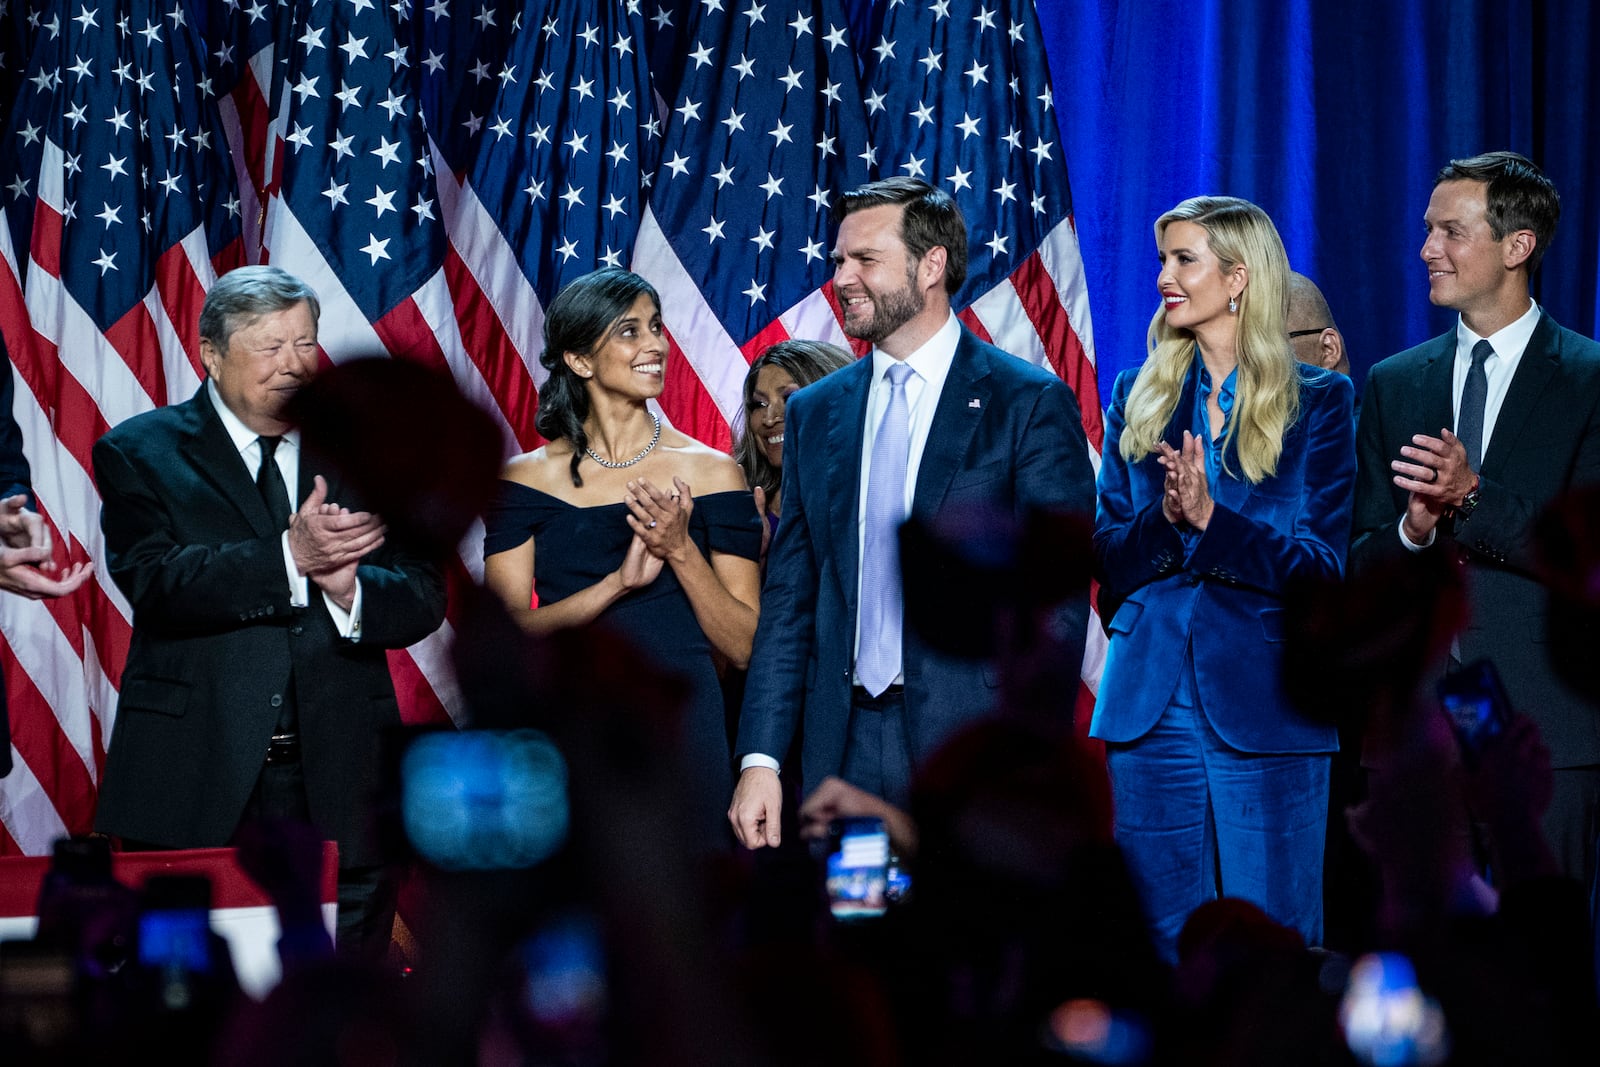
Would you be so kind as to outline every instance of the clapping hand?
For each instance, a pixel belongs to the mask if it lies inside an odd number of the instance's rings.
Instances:
[[[1408,493],[1405,520],[1406,536],[1414,543],[1424,543],[1450,507],[1459,506],[1478,480],[1468,463],[1465,446],[1449,429],[1441,429],[1439,437],[1414,434],[1411,445],[1401,447],[1401,458],[1391,462],[1394,484]]]
[[[56,570],[48,527],[40,514],[26,509],[27,498],[22,493],[0,500],[0,559],[0,589],[31,599],[55,598],[70,594],[86,582],[93,570],[87,562],[77,562],[53,577],[48,573]]]
[[[1188,431],[1184,431],[1181,451],[1162,441],[1158,441],[1159,461],[1166,470],[1162,502],[1164,516],[1175,525],[1185,522],[1197,529],[1205,530],[1215,506],[1209,490],[1203,442]]]
[[[367,512],[354,512],[327,499],[327,483],[321,475],[316,475],[313,490],[289,523],[289,548],[298,571],[309,578],[342,608],[348,611],[353,600],[357,567],[361,559],[384,543],[387,528],[378,516]]]
[[[637,534],[631,539],[622,564],[615,572],[624,590],[629,592],[652,583],[660,573],[664,564],[662,559],[652,553],[644,541]]]
[[[693,547],[688,534],[688,524],[694,504],[689,485],[676,475],[673,479],[674,491],[662,491],[644,478],[628,482],[626,502],[629,509],[627,520],[636,537],[642,540],[651,554],[667,562]]]

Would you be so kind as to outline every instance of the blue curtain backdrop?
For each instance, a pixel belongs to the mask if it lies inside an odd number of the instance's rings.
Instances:
[[[1371,363],[1449,328],[1453,317],[1430,306],[1420,258],[1421,220],[1435,173],[1449,158],[1506,148],[1528,155],[1553,179],[1562,197],[1562,222],[1535,284],[1535,297],[1563,325],[1594,337],[1600,320],[1600,77],[1591,58],[1600,52],[1600,20],[1592,0],[1038,0],[1059,110],[1087,276],[1103,392],[1118,372],[1143,361],[1145,331],[1156,304],[1153,219],[1182,199],[1201,193],[1233,194],[1255,200],[1275,218],[1293,266],[1319,282],[1348,341],[1358,385]]]

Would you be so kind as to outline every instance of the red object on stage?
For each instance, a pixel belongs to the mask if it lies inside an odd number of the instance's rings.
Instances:
[[[238,866],[235,849],[229,848],[112,853],[113,875],[126,885],[138,889],[150,875],[186,874],[206,876],[212,883],[213,909],[271,907],[270,897]],[[0,857],[0,918],[35,916],[40,885],[51,864],[50,857]],[[331,842],[324,842],[320,898],[325,903],[337,902],[337,846]]]

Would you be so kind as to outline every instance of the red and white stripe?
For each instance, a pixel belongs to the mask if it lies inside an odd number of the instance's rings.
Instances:
[[[447,368],[467,396],[493,415],[505,434],[507,457],[543,443],[533,426],[541,383],[544,309],[507,239],[473,191],[433,152],[437,208],[450,240],[441,262],[419,289],[376,322],[367,322],[314,241],[278,195],[285,125],[283,113],[271,114],[275,51],[269,45],[248,60],[248,74],[219,104],[238,179],[244,236],[214,257],[199,229],[162,256],[151,293],[104,333],[60,283],[64,161],[60,149],[47,143],[30,249],[15,250],[0,211],[0,324],[17,371],[16,415],[25,435],[40,508],[56,533],[58,560],[92,558],[96,580],[66,600],[40,603],[0,596],[0,658],[11,699],[16,769],[0,783],[0,853],[46,854],[56,836],[88,829],[131,629],[131,609],[107,575],[89,454],[96,437],[129,416],[190,396],[202,381],[196,324],[205,291],[220,272],[237,263],[270,260],[311,283],[322,302],[321,341],[330,361],[381,353]],[[830,284],[805,297],[742,346],[729,336],[647,209],[631,266],[659,288],[673,352],[660,410],[673,427],[725,450],[742,415],[742,386],[750,360],[771,343],[796,336],[849,345]],[[978,334],[1067,380],[1077,394],[1095,468],[1103,438],[1088,302],[1076,234],[1069,218],[998,287],[980,296],[961,316]],[[448,659],[454,626],[449,620],[435,635],[389,658],[405,717],[415,723],[460,717],[462,699]],[[1101,628],[1091,620],[1079,710],[1092,705],[1106,648]],[[482,580],[481,525],[465,538],[451,582]]]
[[[56,836],[89,830],[120,676],[131,633],[131,609],[105,569],[97,496],[89,453],[95,439],[111,425],[198,387],[197,316],[206,288],[238,250],[235,245],[213,261],[198,230],[166,252],[157,263],[157,278],[146,298],[102,332],[61,282],[64,157],[58,146],[46,141],[29,250],[19,257],[4,212],[0,212],[0,324],[16,373],[14,415],[23,432],[38,509],[51,528],[58,565],[92,558],[96,577],[69,598],[49,602],[0,597],[0,664],[5,671],[12,731],[13,772],[0,783],[0,853],[46,854]]]
[[[742,418],[742,385],[749,363],[771,344],[793,337],[825,340],[851,348],[830,283],[804,298],[743,346],[734,343],[671,248],[652,213],[647,212],[641,227],[632,269],[651,280],[662,294],[663,312],[678,353],[680,343],[687,357],[678,364],[692,369],[692,378],[670,379],[661,404],[674,412],[674,425],[706,442],[730,448],[729,429]],[[1001,284],[978,297],[959,317],[977,334],[1009,352],[1053,372],[1073,387],[1080,407],[1092,467],[1098,473],[1103,430],[1087,292],[1075,227],[1069,217]],[[1081,679],[1080,712],[1093,706],[1106,651],[1106,639],[1097,619],[1091,617]]]

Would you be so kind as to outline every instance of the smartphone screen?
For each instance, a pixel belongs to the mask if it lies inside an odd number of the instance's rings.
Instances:
[[[837,821],[839,848],[827,858],[826,881],[832,915],[844,921],[880,916],[886,910],[888,899],[889,836],[882,820],[874,818],[851,818]]]
[[[1480,659],[1445,676],[1438,685],[1439,699],[1451,722],[1463,750],[1473,759],[1481,753],[1484,746],[1505,729],[1510,717],[1509,703],[1495,668],[1489,661]]]
[[[400,760],[400,808],[406,841],[418,856],[446,870],[509,870],[530,868],[554,855],[566,841],[569,822],[566,763],[553,742],[537,730],[506,730],[428,731],[410,742]]]
[[[1419,989],[1415,971],[1408,957],[1394,953],[1373,953],[1362,957],[1353,965],[1337,1016],[1347,1048],[1358,1062],[1375,1067],[1440,1064],[1448,1056],[1450,1045],[1444,1017],[1437,1003]]]
[[[171,910],[145,910],[139,920],[139,961],[143,966],[161,970],[174,970],[189,974],[209,975],[212,968],[209,935],[209,913],[202,909]]]
[[[178,875],[153,875],[143,885],[138,926],[138,960],[142,966],[169,975],[210,975],[212,968],[209,917],[212,885],[204,876]]]

